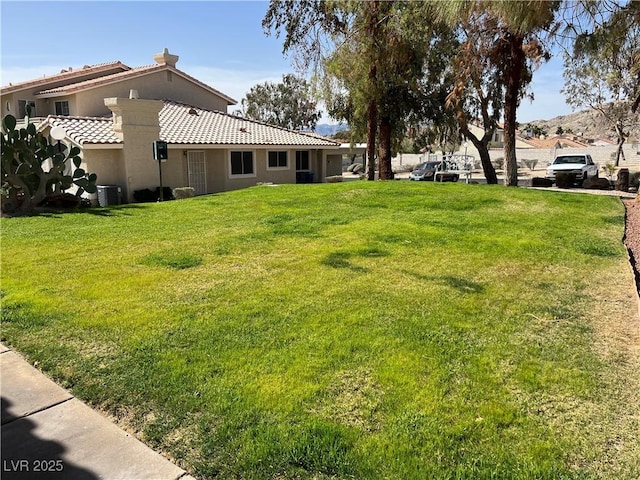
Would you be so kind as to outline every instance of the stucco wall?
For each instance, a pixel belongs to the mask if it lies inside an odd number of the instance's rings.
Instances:
[[[268,151],[273,150],[281,151],[283,149],[272,148],[248,149],[255,154],[255,174],[247,177],[230,175],[230,151],[248,150],[237,148],[183,148],[175,145],[169,149],[168,161],[162,163],[162,172],[163,186],[173,188],[189,186],[188,153],[192,151],[204,152],[205,164],[206,188],[208,194],[234,190],[255,186],[259,183],[291,184],[296,182],[295,157],[296,149],[285,149],[288,154],[288,167],[279,169],[267,168]],[[122,188],[124,202],[132,202],[134,191],[146,188],[154,189],[160,185],[158,162],[152,159],[150,141],[119,149],[104,149],[100,150],[86,149],[83,154],[87,164],[86,169],[98,175],[98,185],[116,185]],[[341,154],[328,154],[327,173],[331,175],[339,175],[341,171]],[[318,178],[317,162],[322,160],[322,151],[310,150],[310,166],[314,174],[314,182],[324,181],[324,177]],[[136,129],[136,134],[141,134],[140,130]],[[130,155],[125,163],[124,157]],[[130,130],[130,125],[124,128]]]
[[[205,155],[205,172],[207,193],[215,193],[240,189],[254,186],[259,183],[270,183],[283,184],[296,182],[295,153],[297,149],[284,148],[245,148],[240,147],[226,148],[192,148],[175,146],[169,150],[169,160],[163,164],[163,175],[164,185],[174,187],[189,186],[188,157],[187,153],[191,151],[203,151]],[[243,176],[231,175],[230,160],[231,151],[249,151],[253,152],[255,163],[254,174]],[[268,151],[287,151],[288,164],[287,168],[268,168]],[[314,181],[322,181],[318,176],[319,164],[322,160],[322,152],[310,149],[310,168],[314,173]],[[341,155],[329,155],[332,172],[341,173]]]
[[[101,185],[117,185],[122,187],[126,187],[124,173],[124,163],[121,149],[97,150],[89,149],[85,149],[82,154],[83,162],[83,168],[89,172],[97,174],[97,183]]]
[[[268,149],[250,149],[248,150],[254,152],[255,166],[255,171],[253,175],[248,177],[231,175],[230,160],[231,151],[247,151],[248,149],[238,148],[233,148],[224,151],[224,190],[234,190],[254,186],[259,183],[295,183],[295,150],[287,150],[288,168],[284,169],[267,169]],[[269,149],[272,150],[281,150],[279,149]]]
[[[326,156],[327,164],[327,168],[324,176],[326,177],[330,176],[341,175],[342,173],[342,154],[329,154]]]
[[[140,99],[161,99],[172,100],[212,110],[227,111],[227,105],[226,101],[172,72],[166,71],[159,71],[135,78],[124,80],[115,84],[108,85],[77,93],[75,108],[71,111],[71,115],[88,116],[100,116],[110,114],[109,109],[104,106],[104,98],[113,97],[128,98],[131,89],[137,90]]]

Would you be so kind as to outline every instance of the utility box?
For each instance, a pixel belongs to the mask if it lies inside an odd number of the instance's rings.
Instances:
[[[154,160],[159,161],[168,159],[168,147],[167,142],[161,141],[153,141],[153,152]]]
[[[113,185],[97,185],[98,202],[99,206],[103,207],[115,205],[121,205],[122,193],[121,187]]]

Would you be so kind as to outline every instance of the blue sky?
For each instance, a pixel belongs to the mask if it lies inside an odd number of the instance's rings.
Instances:
[[[171,53],[179,55],[178,68],[232,97],[239,102],[253,85],[267,81],[279,82],[283,74],[295,72],[290,60],[282,55],[282,40],[263,34],[261,22],[268,5],[268,1],[137,1],[63,1],[2,1],[0,5],[1,33],[1,84],[23,81],[58,72],[62,69],[119,60],[132,67],[153,64],[153,55],[166,47]],[[518,121],[522,123],[538,119],[546,119],[572,112],[560,91],[563,83],[561,59],[554,59],[536,71],[531,89],[536,101],[523,100],[518,113]]]

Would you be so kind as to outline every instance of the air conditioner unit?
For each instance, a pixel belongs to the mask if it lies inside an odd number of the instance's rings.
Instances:
[[[98,200],[98,204],[102,207],[121,204],[122,192],[121,187],[113,185],[97,185]]]

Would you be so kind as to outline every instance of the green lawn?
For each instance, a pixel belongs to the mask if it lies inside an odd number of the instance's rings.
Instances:
[[[637,323],[632,296],[617,295],[632,283],[623,246],[624,209],[618,199],[488,186],[397,182],[350,182],[345,184],[261,186],[229,193],[158,204],[141,204],[77,213],[2,220],[2,341],[16,348],[80,398],[106,412],[199,478],[295,478],[474,479],[637,478],[640,474],[637,404],[628,412],[638,371],[629,367],[636,359],[622,341],[602,334],[619,320],[602,302],[610,300]]]

